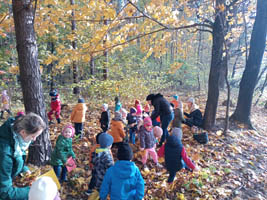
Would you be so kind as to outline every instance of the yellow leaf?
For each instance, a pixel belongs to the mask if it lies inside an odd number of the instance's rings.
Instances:
[[[184,194],[177,192],[176,195],[178,200],[185,200]]]

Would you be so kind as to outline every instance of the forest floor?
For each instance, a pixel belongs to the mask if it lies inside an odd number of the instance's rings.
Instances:
[[[230,124],[230,129],[226,137],[223,134],[223,118],[226,108],[219,103],[218,112],[217,128],[213,132],[209,132],[209,143],[205,145],[198,144],[193,138],[193,134],[187,127],[183,127],[183,137],[182,141],[189,156],[202,169],[198,172],[181,171],[177,173],[173,186],[168,187],[166,183],[168,174],[164,168],[156,168],[154,163],[150,159],[148,162],[149,171],[145,171],[142,166],[141,159],[141,153],[138,145],[132,145],[135,155],[133,160],[140,169],[146,183],[145,196],[144,200],[159,199],[232,199],[237,200],[241,199],[256,200],[260,200],[267,199],[267,147],[267,110],[263,108],[257,107],[252,107],[252,120],[253,124],[257,130],[247,130],[243,126]],[[100,132],[98,121],[100,114],[100,108],[89,105],[89,110],[86,117],[85,130],[85,137],[82,139],[73,139],[73,148],[77,158],[78,167],[68,175],[69,181],[63,184],[60,191],[62,200],[81,199],[89,199],[84,193],[87,189],[91,174],[88,160],[90,148],[94,142],[95,135]],[[69,122],[72,105],[69,105],[62,110],[62,123],[50,125],[51,141],[54,146],[57,137],[65,124]],[[200,96],[198,102],[203,112],[205,103],[204,99]],[[164,165],[164,160],[160,158],[160,162]],[[43,171],[48,170],[48,167],[44,167]],[[234,110],[232,107],[230,112]],[[116,153],[114,157],[116,161]]]

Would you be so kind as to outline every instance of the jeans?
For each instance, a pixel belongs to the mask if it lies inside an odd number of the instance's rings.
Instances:
[[[75,135],[83,134],[82,133],[83,127],[83,123],[74,123],[75,129]]]
[[[135,131],[130,128],[129,130],[130,136],[130,140],[132,144],[135,144]]]
[[[68,180],[67,179],[67,169],[66,167],[61,165],[56,165],[58,166],[53,166],[55,173],[57,177],[60,182]]]
[[[165,116],[161,116],[161,121],[163,133],[160,141],[161,146],[162,144],[167,138],[169,136],[168,131],[168,127],[170,123],[173,119],[174,118],[174,114],[173,112],[170,114]]]

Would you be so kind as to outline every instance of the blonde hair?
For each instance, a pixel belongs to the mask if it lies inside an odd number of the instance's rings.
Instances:
[[[42,118],[38,115],[34,113],[29,113],[23,116],[20,116],[15,122],[13,126],[14,131],[18,133],[23,130],[25,130],[28,135],[29,135],[33,134],[42,129],[45,129],[46,127],[46,125]]]

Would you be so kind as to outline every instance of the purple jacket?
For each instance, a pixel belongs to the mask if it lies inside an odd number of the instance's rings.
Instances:
[[[141,126],[139,131],[140,137],[140,142],[141,148],[149,149],[153,147],[154,147],[155,143],[156,145],[156,140],[154,136],[153,130],[151,131],[147,131],[144,126]]]

